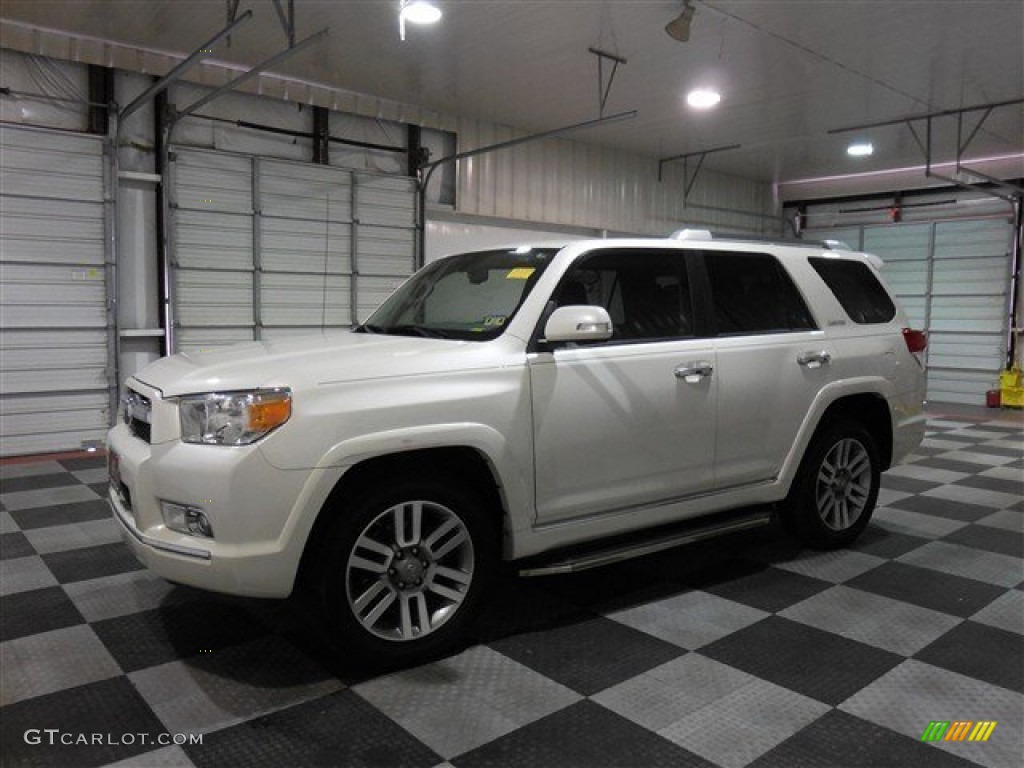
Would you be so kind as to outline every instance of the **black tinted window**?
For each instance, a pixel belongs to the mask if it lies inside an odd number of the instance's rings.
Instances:
[[[641,340],[686,337],[693,334],[693,318],[690,291],[683,254],[677,251],[631,250],[602,251],[582,257],[566,276],[553,297],[558,306],[589,304],[603,306],[609,313],[614,326],[613,340]]]
[[[896,311],[894,304],[871,269],[861,262],[844,259],[834,259],[819,257],[813,257],[808,260],[839,301],[845,311],[854,322],[863,324],[888,322],[894,318]]]
[[[815,324],[803,300],[788,274],[775,258],[768,254],[724,252],[705,252],[705,261],[711,286],[717,332],[724,335],[797,331],[813,329]]]

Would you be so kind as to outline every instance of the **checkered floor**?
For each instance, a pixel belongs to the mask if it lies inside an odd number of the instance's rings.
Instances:
[[[573,576],[533,580],[507,579],[499,585],[480,624],[478,642],[457,657],[385,676],[347,667],[324,652],[292,604],[229,599],[169,585],[141,568],[121,543],[107,507],[103,458],[4,464],[0,478],[2,545],[0,752],[4,766],[302,766],[522,766],[526,768],[693,766],[1021,766],[1024,738],[1024,426],[1014,414],[981,412],[933,418],[928,437],[912,461],[887,473],[875,520],[853,550],[825,554],[799,550],[775,527]],[[931,720],[998,721],[988,742],[921,743],[921,735]],[[202,743],[167,744],[179,740],[201,736]]]

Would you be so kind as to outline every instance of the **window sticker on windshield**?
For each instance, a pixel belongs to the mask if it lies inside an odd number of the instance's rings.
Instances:
[[[490,327],[503,326],[507,319],[507,315],[491,315],[485,317],[483,321],[485,327]]]
[[[506,279],[516,279],[523,280],[527,279],[535,272],[535,268],[531,267],[520,267],[511,269],[506,275]]]

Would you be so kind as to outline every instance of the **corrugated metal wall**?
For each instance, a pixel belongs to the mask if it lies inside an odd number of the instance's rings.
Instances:
[[[207,349],[241,341],[346,327],[361,321],[412,271],[415,246],[415,186],[412,178],[371,175],[344,169],[180,147],[175,151],[171,171],[172,248],[174,271],[174,307],[178,350]]]
[[[983,405],[986,391],[998,385],[998,374],[1005,363],[1009,310],[1012,220],[999,217],[807,230],[804,236],[810,239],[836,238],[881,257],[885,262],[883,273],[913,324],[929,332],[928,363],[928,400]]]
[[[0,356],[0,454],[11,455],[78,449],[84,441],[101,440],[109,423],[109,385],[108,359],[112,330],[108,327],[105,230],[103,142],[96,137],[0,125]]]
[[[665,235],[684,225],[707,227],[724,231],[746,231],[776,236],[782,233],[782,218],[775,216],[771,185],[702,170],[685,205],[683,201],[684,177],[682,163],[666,164],[662,182],[658,180],[658,160],[584,143],[586,136],[581,133],[579,138],[544,139],[459,162],[457,213],[648,235]],[[521,137],[526,133],[474,120],[460,119],[456,125],[460,152]]]

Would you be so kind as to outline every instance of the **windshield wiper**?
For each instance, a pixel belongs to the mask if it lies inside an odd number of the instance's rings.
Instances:
[[[361,333],[372,333],[376,334],[385,333],[388,331],[384,327],[367,323],[363,323],[354,328],[352,332]]]
[[[410,324],[403,324],[381,328],[380,332],[389,334],[411,336],[417,336],[429,338],[450,339],[451,337],[447,332],[437,329],[420,325]]]

